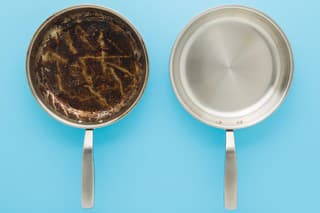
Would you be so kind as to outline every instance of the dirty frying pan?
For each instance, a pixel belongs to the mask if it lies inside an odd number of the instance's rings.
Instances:
[[[98,6],[82,5],[65,9],[55,14],[45,21],[36,32],[28,49],[26,66],[28,82],[34,96],[39,103],[50,115],[63,123],[76,127],[85,129],[82,169],[82,207],[87,208],[93,207],[94,191],[93,140],[93,129],[111,124],[123,117],[133,108],[142,95],[148,79],[148,60],[146,48],[140,35],[134,27],[126,18],[112,10]]]
[[[279,107],[288,92],[293,77],[293,57],[289,43],[285,35],[277,24],[266,15],[254,9],[240,6],[223,6],[202,13],[188,24],[178,38],[172,50],[170,68],[172,85],[179,100],[186,110],[193,116],[206,124],[226,130],[226,151],[224,196],[225,208],[234,210],[237,206],[237,174],[234,135],[234,130],[254,125],[267,117]]]

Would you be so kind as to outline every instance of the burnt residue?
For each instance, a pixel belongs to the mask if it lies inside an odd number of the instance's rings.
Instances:
[[[37,94],[48,108],[61,116],[73,121],[81,123],[97,123],[105,122],[127,111],[140,94],[147,76],[147,57],[142,42],[131,27],[119,17],[107,12],[94,9],[85,9],[84,8],[59,15],[38,34],[31,51],[30,64],[30,72],[31,80]]]

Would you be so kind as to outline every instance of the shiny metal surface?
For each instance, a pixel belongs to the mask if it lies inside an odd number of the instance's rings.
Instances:
[[[93,150],[93,129],[87,129],[85,132],[83,148],[82,165],[82,207],[85,208],[92,208],[94,204],[94,171]]]
[[[170,68],[171,81],[176,95],[181,103],[188,112],[196,118],[209,125],[227,130],[226,137],[225,194],[225,207],[229,209],[235,209],[237,205],[237,177],[236,159],[233,130],[250,126],[262,121],[278,108],[287,94],[292,81],[293,71],[293,56],[288,40],[278,25],[266,15],[254,9],[241,6],[224,6],[206,11],[195,18],[188,24],[179,36],[173,48],[171,57]]]
[[[227,129],[235,129],[250,126],[262,120],[272,113],[280,104],[286,95],[291,82],[293,71],[293,60],[290,46],[285,36],[278,26],[269,18],[258,11],[248,8],[236,6],[226,6],[207,11],[196,18],[183,30],[176,42],[172,52],[170,65],[172,85],[178,98],[185,108],[196,118],[212,126]]]
[[[238,208],[237,207],[237,167],[236,160],[235,143],[234,134],[233,130],[227,130],[226,133],[226,152],[225,167],[224,188],[224,194],[225,208],[230,210]]]

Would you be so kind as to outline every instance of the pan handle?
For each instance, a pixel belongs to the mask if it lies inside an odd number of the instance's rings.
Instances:
[[[83,149],[82,164],[82,207],[85,208],[92,208],[94,203],[94,172],[93,151],[93,129],[86,129],[85,132]]]
[[[234,131],[232,130],[226,130],[226,152],[225,167],[224,188],[224,205],[226,209],[233,210],[237,208],[237,174],[236,155],[234,133]]]

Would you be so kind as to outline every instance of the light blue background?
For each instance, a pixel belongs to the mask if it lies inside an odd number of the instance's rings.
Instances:
[[[146,91],[136,108],[126,117],[118,123],[95,131],[95,157],[96,179],[95,208],[91,210],[80,209],[80,182],[83,130],[66,126],[56,121],[40,108],[32,96],[27,84],[25,73],[25,58],[30,39],[37,28],[48,16],[61,9],[82,2],[78,1],[46,1],[42,0],[24,1],[1,1],[0,24],[1,28],[0,43],[1,80],[0,89],[1,98],[0,187],[0,212],[67,213],[73,212],[120,213],[206,213],[223,212],[223,188],[225,137],[223,130],[213,128],[201,123],[189,115],[178,102],[170,85],[168,64],[172,45],[178,34],[191,18],[209,8],[231,3],[241,4],[257,8],[271,16],[282,28],[289,38],[294,52],[295,64],[294,80],[288,97],[278,110],[264,122],[252,127],[236,131],[236,138],[239,182],[239,207],[237,211],[242,213],[299,212],[319,212],[320,170],[319,138],[320,102],[319,64],[320,58],[320,4],[315,1],[263,1],[224,1],[204,0],[200,1],[172,0],[147,1],[114,0],[93,1],[89,2],[113,8],[128,17],[142,34],[148,50],[150,59],[150,77]]]

